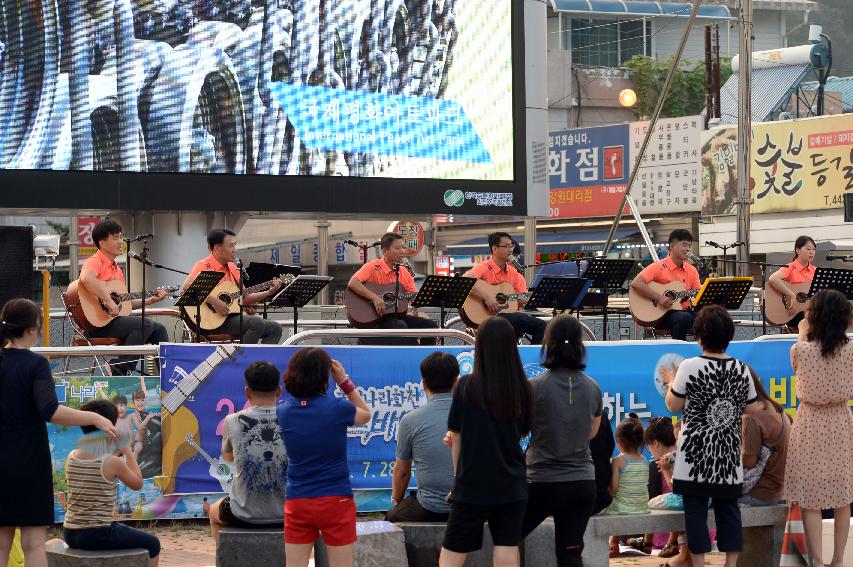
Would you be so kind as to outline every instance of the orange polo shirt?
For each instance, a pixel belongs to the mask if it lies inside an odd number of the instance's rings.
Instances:
[[[816,270],[816,266],[810,263],[805,268],[798,260],[794,260],[785,267],[780,269],[784,280],[789,283],[794,284],[798,284],[813,281]]]
[[[505,268],[501,269],[493,259],[489,259],[478,264],[471,269],[469,275],[482,280],[491,285],[498,285],[505,282],[509,282],[513,287],[516,293],[525,293],[528,289],[527,284],[525,279],[514,267],[507,263]]]
[[[683,262],[680,268],[673,261],[670,256],[666,256],[665,258],[646,267],[639,274],[646,283],[656,282],[662,284],[667,284],[677,280],[684,285],[686,290],[693,290],[701,287],[700,277],[696,268],[687,262]],[[686,300],[681,303],[685,307],[690,304],[690,300]]]
[[[98,279],[102,281],[110,281],[119,280],[125,283],[125,276],[114,260],[110,260],[100,249],[97,252],[84,262],[82,269],[89,270],[95,273]]]
[[[238,284],[240,280],[240,274],[238,269],[235,264],[228,262],[227,269],[211,254],[206,258],[195,263],[188,277],[188,281],[192,282],[199,273],[203,271],[216,271],[226,274],[220,282],[227,281]]]
[[[361,267],[353,276],[364,284],[368,282],[380,285],[396,284],[396,275],[393,269],[386,263],[384,259],[380,258],[368,262]],[[402,265],[399,270],[399,279],[401,288],[407,292],[413,293],[417,291],[413,277]]]

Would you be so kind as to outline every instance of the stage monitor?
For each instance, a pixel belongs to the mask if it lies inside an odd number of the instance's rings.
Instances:
[[[526,210],[523,3],[505,0],[179,0],[164,2],[119,0],[115,2],[12,2],[0,27],[0,207],[93,209],[294,211],[308,213],[524,214]]]

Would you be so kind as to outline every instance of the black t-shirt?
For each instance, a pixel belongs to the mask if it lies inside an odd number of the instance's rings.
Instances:
[[[521,439],[530,432],[531,417],[528,411],[518,420],[498,421],[474,399],[463,400],[463,393],[471,380],[470,375],[459,379],[455,389],[448,419],[448,429],[461,434],[462,441],[452,499],[457,502],[479,505],[494,505],[527,500],[527,484],[524,457],[520,444]]]

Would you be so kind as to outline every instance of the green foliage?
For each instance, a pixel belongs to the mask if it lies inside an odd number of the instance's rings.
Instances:
[[[69,231],[70,229],[68,225],[62,223],[58,223],[47,220],[46,223],[56,234],[60,235],[60,240],[63,242],[67,242],[69,237]]]
[[[705,68],[704,61],[696,61],[682,60],[674,77],[664,104],[661,118],[698,115],[705,106]],[[651,116],[659,98],[668,73],[675,57],[658,60],[645,56],[635,56],[622,65],[630,70],[638,100],[635,111],[639,117]],[[730,58],[721,58],[721,86],[731,76]]]

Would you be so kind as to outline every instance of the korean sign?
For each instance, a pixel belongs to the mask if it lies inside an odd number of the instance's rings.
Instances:
[[[614,215],[625,191],[628,175],[629,125],[618,125],[550,132],[549,140],[550,218],[576,218]]]
[[[92,238],[92,232],[96,225],[101,221],[100,217],[80,217],[78,220],[77,239],[79,242],[79,255],[81,259],[85,257],[93,255],[97,252],[97,247]]]
[[[699,152],[700,137],[702,129],[700,116],[680,117],[658,120],[642,162],[631,194],[641,213],[653,213],[699,211],[701,207]],[[641,146],[649,125],[649,121],[635,122],[630,125],[630,148],[632,164],[638,160]]]
[[[842,208],[844,194],[853,192],[853,115],[823,117],[781,122],[754,124],[753,131],[751,182],[753,203],[752,213]],[[707,132],[702,147],[703,185],[703,215],[725,215],[734,213],[734,202],[737,189],[736,153],[737,149],[737,131],[732,127]]]
[[[404,255],[408,257],[412,257],[418,254],[423,247],[425,235],[424,228],[419,222],[413,221],[399,221],[394,228],[394,231],[403,236]]]

